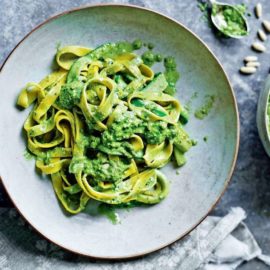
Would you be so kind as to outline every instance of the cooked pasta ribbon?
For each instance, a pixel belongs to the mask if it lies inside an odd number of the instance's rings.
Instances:
[[[142,58],[133,52],[134,48],[130,43],[124,42],[105,44],[93,50],[78,46],[68,46],[58,49],[56,55],[58,70],[53,72],[37,83],[28,83],[22,90],[16,103],[25,109],[32,105],[32,109],[24,124],[24,129],[27,135],[27,148],[36,156],[36,166],[42,173],[51,175],[52,185],[56,195],[66,211],[72,214],[76,214],[83,211],[90,198],[104,203],[116,205],[135,201],[146,204],[154,204],[158,203],[167,196],[169,188],[167,178],[157,169],[166,165],[171,159],[173,154],[178,165],[182,165],[184,160],[184,154],[192,145],[192,141],[184,130],[179,120],[182,109],[178,100],[165,92],[168,86],[167,80],[163,73],[155,74],[153,70],[143,62]]]

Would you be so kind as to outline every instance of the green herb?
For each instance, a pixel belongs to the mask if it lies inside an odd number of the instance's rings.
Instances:
[[[212,27],[212,23],[210,17],[209,6],[207,2],[208,1],[201,0],[197,0],[198,4],[199,5],[197,5],[201,12],[203,13],[201,17],[200,16],[200,20],[207,22],[207,23],[210,28]]]
[[[201,12],[206,12],[208,7],[208,4],[205,2],[199,2],[197,6],[198,6]]]

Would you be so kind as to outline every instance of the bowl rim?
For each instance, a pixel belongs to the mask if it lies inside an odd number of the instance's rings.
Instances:
[[[270,117],[267,112],[268,110],[268,105],[270,104],[269,100],[270,96],[270,75],[268,75],[265,80],[262,86],[259,97],[258,101],[257,110],[257,114],[256,118],[257,126],[258,131],[261,142],[267,155],[270,156],[270,130],[268,124],[270,120]]]
[[[11,51],[7,56],[3,63],[0,67],[0,75],[5,65],[8,61],[10,57],[13,53],[30,35],[36,31],[41,27],[46,24],[56,19],[65,15],[86,9],[96,8],[103,7],[120,7],[140,10],[148,12],[153,14],[158,15],[184,29],[192,35],[201,42],[212,56],[214,58],[222,72],[229,87],[229,91],[231,95],[233,103],[234,112],[236,117],[236,143],[235,147],[232,161],[228,175],[224,183],[224,186],[222,191],[218,197],[204,216],[194,225],[190,229],[178,236],[173,241],[167,242],[163,244],[156,248],[139,253],[133,254],[128,256],[114,257],[108,256],[104,257],[94,256],[90,254],[83,253],[80,251],[65,247],[58,243],[52,240],[47,236],[32,225],[31,221],[27,219],[19,209],[19,208],[14,202],[5,185],[3,180],[0,174],[0,180],[9,198],[16,209],[24,219],[36,232],[47,240],[51,242],[64,250],[78,254],[82,256],[95,259],[110,260],[116,261],[121,260],[125,260],[137,258],[160,250],[176,242],[181,239],[187,235],[197,227],[210,213],[215,207],[218,203],[225,192],[231,180],[233,174],[237,159],[239,149],[240,131],[239,115],[237,103],[235,95],[233,89],[226,73],[223,67],[217,57],[212,51],[209,47],[200,37],[187,27],[181,23],[167,15],[149,8],[139,6],[131,4],[107,3],[103,3],[97,4],[84,5],[61,12],[53,15],[49,17],[44,21],[40,23],[24,36]]]

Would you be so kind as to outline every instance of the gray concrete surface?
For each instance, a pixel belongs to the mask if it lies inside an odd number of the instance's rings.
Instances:
[[[261,66],[256,74],[251,76],[239,75],[238,70],[242,63],[242,59],[247,55],[251,54],[250,45],[256,37],[256,32],[261,22],[255,18],[252,11],[257,0],[252,1],[244,0],[252,14],[249,18],[251,28],[251,32],[249,36],[241,40],[221,39],[216,37],[213,32],[201,18],[202,14],[197,7],[197,0],[180,0],[176,1],[150,0],[97,1],[77,0],[0,0],[0,65],[16,44],[31,30],[37,25],[53,15],[65,10],[83,5],[101,2],[109,2],[128,3],[148,7],[170,16],[186,25],[204,40],[217,56],[223,65],[231,81],[236,95],[240,113],[241,131],[240,150],[236,167],[231,184],[212,214],[217,215],[224,215],[231,206],[242,206],[246,211],[248,216],[246,222],[253,232],[264,252],[270,255],[270,161],[265,152],[259,139],[256,124],[256,112],[258,96],[264,80],[270,70],[270,38],[265,42],[268,49],[266,53],[259,55]],[[241,270],[269,269],[259,262],[253,261],[240,267]],[[0,207],[13,207],[0,185]],[[260,0],[264,8],[264,18],[270,19],[270,0]],[[145,269],[151,269],[147,263],[147,257],[144,257]],[[5,217],[0,215],[0,222]],[[240,1],[231,1],[227,2],[235,3]],[[1,91],[8,91],[8,89],[1,89]],[[131,264],[130,269],[134,269]],[[72,256],[70,260],[76,257]]]

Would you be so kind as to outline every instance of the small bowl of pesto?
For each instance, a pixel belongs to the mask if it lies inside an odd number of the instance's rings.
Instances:
[[[266,79],[264,87],[261,92],[260,95],[258,103],[257,114],[257,126],[259,134],[261,140],[265,150],[269,157],[270,155],[270,99],[269,95],[270,89],[270,75],[268,75],[267,79]]]
[[[246,10],[245,6],[241,5],[232,5],[225,3],[221,3],[214,1],[216,0],[211,0],[212,8],[211,15],[211,19],[216,28],[223,34],[228,37],[239,39],[249,34],[249,26],[246,18],[244,14]]]

